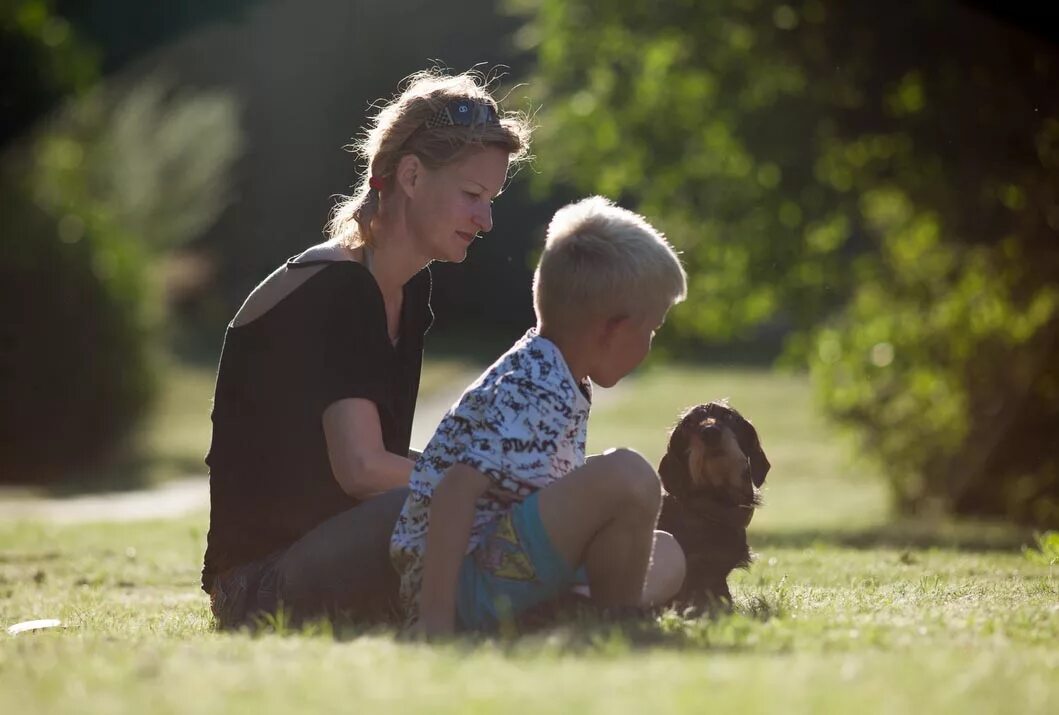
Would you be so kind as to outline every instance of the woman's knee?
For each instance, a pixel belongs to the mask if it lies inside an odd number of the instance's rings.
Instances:
[[[312,600],[320,594],[370,593],[380,589],[390,588],[393,572],[389,558],[389,540],[408,491],[400,488],[370,498],[356,507],[336,515],[309,532],[286,550],[276,565],[279,587],[288,600]]]

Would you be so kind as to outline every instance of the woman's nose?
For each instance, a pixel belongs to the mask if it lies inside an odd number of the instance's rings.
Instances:
[[[474,219],[475,223],[483,234],[490,231],[493,225],[491,203],[484,203],[477,208],[475,212]]]

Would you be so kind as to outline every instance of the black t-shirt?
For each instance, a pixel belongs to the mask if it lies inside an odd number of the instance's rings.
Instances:
[[[366,398],[377,404],[385,447],[394,454],[407,455],[422,363],[423,337],[431,322],[429,270],[423,269],[405,285],[398,343],[394,347],[388,336],[383,299],[373,276],[363,265],[349,261],[331,261],[264,314],[249,323],[227,328],[219,365],[212,416],[213,436],[206,462],[210,469],[211,511],[202,579],[203,590],[210,591],[214,575],[288,546],[317,525],[358,503],[340,489],[330,466],[322,421],[323,412],[331,403],[346,398]],[[323,262],[288,263],[289,271]]]

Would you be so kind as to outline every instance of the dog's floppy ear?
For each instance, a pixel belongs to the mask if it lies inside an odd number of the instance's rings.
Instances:
[[[757,432],[751,423],[736,411],[731,409],[733,418],[728,423],[735,435],[741,449],[747,456],[750,462],[751,480],[755,487],[760,488],[763,484],[771,466],[761,446]]]
[[[687,491],[690,481],[690,475],[688,471],[687,459],[688,439],[679,425],[674,430],[670,438],[666,452],[660,461],[658,471],[665,491],[678,497],[682,497]]]
[[[658,471],[665,491],[679,498],[687,494],[691,485],[691,478],[688,468],[688,459],[689,441],[687,425],[696,419],[696,413],[701,411],[701,405],[685,412],[671,433],[666,452],[660,462]]]

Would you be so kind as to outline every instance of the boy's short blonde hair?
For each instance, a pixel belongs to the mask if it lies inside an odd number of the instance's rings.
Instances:
[[[686,297],[686,275],[677,255],[661,233],[649,224],[644,217],[618,206],[602,196],[594,196],[568,205],[557,211],[548,228],[545,247],[535,272],[533,285],[534,301],[538,322],[551,330],[565,333],[582,329],[594,321],[619,317],[637,317],[669,308]]]

